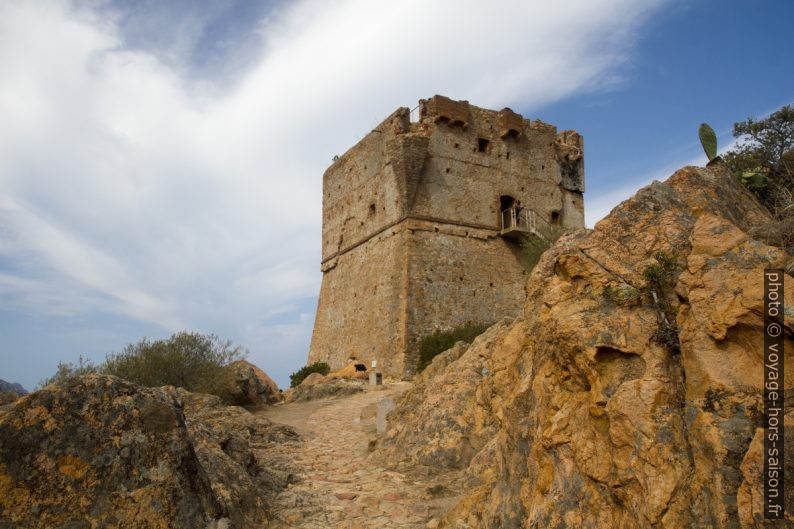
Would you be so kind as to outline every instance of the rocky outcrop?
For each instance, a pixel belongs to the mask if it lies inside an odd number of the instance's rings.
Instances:
[[[328,398],[333,397],[341,397],[363,392],[365,383],[360,380],[349,380],[342,378],[332,378],[324,377],[324,379],[310,384],[301,384],[285,393],[285,402],[298,402]]]
[[[299,384],[307,386],[323,382],[327,380],[325,376],[320,373],[314,372],[316,373],[311,373]]]
[[[768,222],[771,218],[719,165],[706,169],[687,167],[663,183],[655,182],[617,207],[592,230],[566,235],[540,259],[528,282],[528,298],[522,318],[491,328],[464,351],[447,352],[428,368],[436,374],[423,376],[389,416],[390,425],[377,453],[386,459],[448,467],[463,466],[480,482],[441,522],[442,527],[669,528],[736,528],[787,527],[794,523],[794,509],[788,509],[788,520],[763,521],[761,475],[763,352],[763,269],[784,267],[792,256],[749,235]],[[785,313],[786,362],[794,360],[794,311]],[[788,446],[794,446],[794,408],[786,408]],[[794,281],[787,281],[785,298],[794,300]],[[794,506],[794,484],[788,485],[786,503]],[[794,372],[786,372],[785,388],[794,387]],[[786,459],[787,476],[794,476],[794,458]]]
[[[362,363],[352,362],[339,369],[328,373],[327,378],[332,379],[358,379],[363,380],[368,378],[368,372],[366,366]]]
[[[240,528],[265,524],[268,518],[268,498],[286,485],[290,478],[287,463],[268,460],[268,446],[296,436],[291,429],[275,425],[240,408],[222,406],[217,397],[191,394],[175,388],[143,388],[111,376],[95,374],[77,378],[62,385],[51,385],[24,398],[0,418],[0,527],[50,528],[59,527]]]
[[[231,389],[231,394],[235,404],[246,406],[260,406],[268,404],[275,404],[281,400],[281,393],[276,383],[263,371],[255,365],[244,360],[239,360],[229,366],[234,370],[235,378],[235,386]]]
[[[385,435],[378,440],[380,445],[377,456],[381,456],[385,465],[403,470],[413,469],[417,466],[456,469],[466,468],[475,454],[482,450],[498,431],[501,409],[500,403],[501,393],[510,387],[505,382],[505,362],[513,358],[523,344],[526,330],[520,323],[511,327],[511,319],[496,324],[474,340],[471,345],[460,342],[436,358],[416,379],[412,388],[402,395],[399,407],[388,416],[388,427]]]

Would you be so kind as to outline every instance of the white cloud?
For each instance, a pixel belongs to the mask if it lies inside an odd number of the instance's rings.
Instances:
[[[261,329],[258,315],[277,313],[319,292],[321,175],[333,155],[341,153],[395,108],[440,93],[482,106],[531,108],[581,92],[597,90],[614,82],[631,51],[636,28],[663,2],[626,0],[486,3],[469,1],[399,2],[303,0],[262,20],[262,58],[223,94],[206,91],[148,52],[125,50],[115,19],[104,19],[88,10],[75,11],[65,2],[0,2],[0,194],[0,257],[11,266],[3,271],[4,293],[35,312],[74,303],[73,310],[105,310],[159,324],[169,331],[213,320],[221,329],[238,328],[240,339],[252,349],[274,347],[281,359],[287,350],[302,362],[310,331],[310,315],[301,314],[298,324]],[[35,285],[49,285],[46,301]]]

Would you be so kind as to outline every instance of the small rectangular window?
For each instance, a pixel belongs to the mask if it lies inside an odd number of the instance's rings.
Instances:
[[[478,138],[478,152],[483,152],[481,153],[487,152],[488,147],[489,143],[489,140],[482,138]]]

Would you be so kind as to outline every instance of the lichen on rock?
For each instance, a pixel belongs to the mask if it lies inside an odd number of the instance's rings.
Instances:
[[[211,525],[242,528],[268,521],[268,493],[274,494],[288,482],[288,475],[267,457],[267,446],[296,436],[290,428],[276,426],[241,409],[222,406],[218,397],[192,394],[175,388],[143,388],[112,376],[95,374],[77,378],[62,385],[53,384],[22,399],[0,419],[0,527],[50,528],[55,527],[98,527],[203,528]]]
[[[230,393],[236,404],[246,406],[260,406],[268,404],[275,404],[281,400],[281,393],[276,383],[263,371],[255,365],[245,360],[239,360],[228,366],[234,371],[234,385],[231,389]]]
[[[442,468],[463,467],[480,482],[444,517],[441,527],[518,527],[665,528],[701,527],[726,528],[784,527],[794,523],[794,507],[782,521],[763,520],[761,465],[763,354],[763,269],[784,267],[791,257],[786,251],[753,238],[754,228],[772,220],[765,211],[719,164],[706,169],[686,167],[663,183],[654,182],[616,208],[592,230],[581,230],[563,237],[543,256],[527,282],[528,296],[523,316],[512,323],[498,323],[466,349],[448,353],[449,361],[418,381],[389,416],[390,428],[381,439],[376,453],[398,465],[419,463]],[[675,258],[681,267],[663,304],[673,317],[669,323],[678,343],[675,349],[659,339],[659,302],[615,303],[603,295],[606,287],[644,289],[644,274],[660,251]],[[794,357],[794,320],[790,313],[785,317],[786,362]],[[794,408],[788,407],[784,418],[794,436]],[[788,485],[786,504],[794,506],[794,485]],[[786,283],[785,298],[794,299],[794,282]],[[787,459],[786,473],[794,477],[794,458]],[[786,373],[785,388],[794,387],[794,373]]]

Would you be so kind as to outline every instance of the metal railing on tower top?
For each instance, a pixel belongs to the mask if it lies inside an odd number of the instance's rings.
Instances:
[[[418,123],[421,117],[421,103],[417,105],[417,106],[410,110],[409,117],[409,119],[411,123]]]

